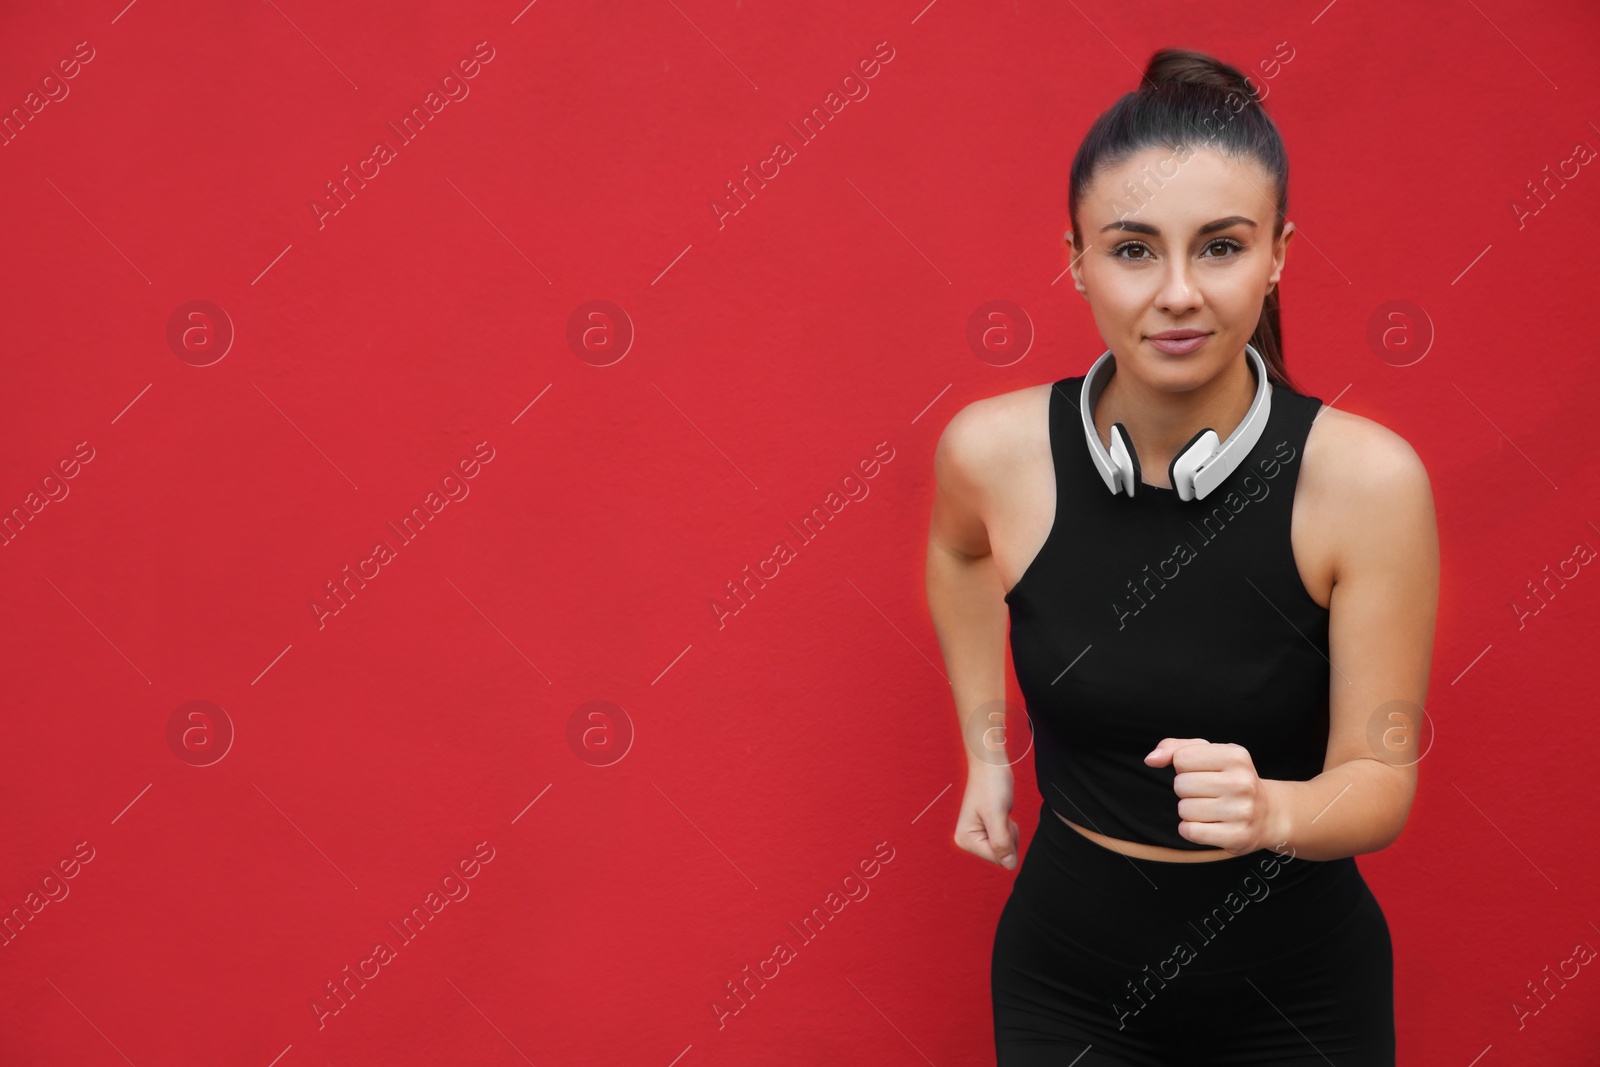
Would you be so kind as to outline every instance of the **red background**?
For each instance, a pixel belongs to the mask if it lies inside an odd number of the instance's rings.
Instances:
[[[963,403],[1083,371],[1104,348],[1063,270],[1067,170],[1082,133],[1162,45],[1203,48],[1257,75],[1290,150],[1294,243],[1282,287],[1287,364],[1303,389],[1400,432],[1429,466],[1440,518],[1444,576],[1428,716],[1435,730],[1407,831],[1394,847],[1359,859],[1393,930],[1402,1064],[1594,1063],[1600,982],[1587,966],[1519,1028],[1514,1004],[1584,942],[1600,947],[1593,760],[1598,578],[1587,567],[1536,605],[1527,585],[1599,539],[1593,306],[1600,176],[1574,162],[1537,202],[1528,185],[1599,139],[1594,12],[1579,2],[1132,4],[595,4],[316,5],[293,1],[180,6],[112,3],[15,9],[0,19],[0,108],[64,86],[0,148],[6,205],[0,508],[57,495],[0,547],[6,630],[0,901],[9,913],[84,842],[93,855],[0,951],[0,1058],[7,1064],[965,1064],[993,1062],[988,953],[1012,875],[956,849],[951,838],[966,765],[922,586],[935,439]],[[811,144],[789,131],[882,41],[894,55]],[[494,54],[410,144],[389,130],[481,42]],[[493,854],[412,943],[389,930],[482,842]],[[483,442],[493,455],[409,545],[389,530]],[[990,299],[1025,309],[1032,345],[973,350],[968,319]],[[721,227],[711,203],[782,138],[798,155]],[[383,538],[398,553],[321,626],[311,603]],[[797,955],[719,1029],[713,1004],[782,939]],[[320,1026],[312,1002],[383,938],[397,954]],[[573,313],[593,299],[617,304],[635,336],[620,360],[603,332],[569,345]],[[721,624],[713,604],[783,538],[797,556]],[[313,203],[382,138],[396,155],[320,225]],[[847,885],[871,889],[804,944],[787,927]],[[220,360],[217,312],[169,344],[169,320],[192,299],[215,303],[235,334]],[[864,486],[814,541],[801,545],[786,523]],[[1017,816],[1030,840],[1039,811],[1030,758],[1018,766]],[[221,708],[174,743],[173,715],[196,699]],[[42,82],[84,40],[94,52],[70,80]],[[50,480],[81,441],[93,458]],[[852,481],[878,445],[893,458]]]

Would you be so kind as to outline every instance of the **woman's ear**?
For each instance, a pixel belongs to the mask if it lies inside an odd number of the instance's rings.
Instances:
[[[1069,264],[1069,268],[1073,274],[1075,287],[1082,295],[1087,296],[1087,291],[1084,283],[1078,271],[1077,263],[1081,256],[1075,254]],[[1065,232],[1065,241],[1069,248],[1073,249],[1073,234],[1070,229]]]
[[[1275,243],[1273,270],[1269,277],[1269,284],[1267,292],[1271,293],[1280,279],[1283,268],[1285,264],[1288,245],[1295,233],[1295,226],[1293,222],[1287,222],[1283,231]]]

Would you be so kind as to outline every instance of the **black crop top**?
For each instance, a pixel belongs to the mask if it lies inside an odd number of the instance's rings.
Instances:
[[[1057,488],[1054,523],[1042,548],[1005,599],[1009,609],[1012,658],[1033,733],[1037,782],[1046,805],[1080,825],[1114,838],[1180,849],[1211,848],[1180,837],[1173,767],[1148,767],[1143,758],[1163,737],[1192,737],[1244,746],[1261,778],[1307,781],[1323,771],[1329,732],[1328,610],[1315,603],[1300,578],[1291,547],[1292,504],[1306,438],[1321,401],[1273,382],[1269,417],[1262,435],[1243,461],[1204,499],[1183,501],[1173,489],[1140,484],[1134,497],[1111,494],[1092,463],[1079,409],[1083,375],[1054,382],[1049,401],[1049,431]]]

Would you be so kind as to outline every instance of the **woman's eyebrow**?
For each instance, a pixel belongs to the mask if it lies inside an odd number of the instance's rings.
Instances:
[[[1160,236],[1160,230],[1153,225],[1128,219],[1119,219],[1103,227],[1099,232],[1103,233],[1112,230],[1117,230],[1154,236]],[[1244,224],[1253,227],[1257,225],[1253,220],[1243,216],[1229,216],[1205,224],[1198,229],[1197,236],[1203,236],[1239,224]]]

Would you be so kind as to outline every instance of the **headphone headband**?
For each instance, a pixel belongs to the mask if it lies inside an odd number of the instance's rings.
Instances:
[[[1199,431],[1175,456],[1168,469],[1172,484],[1182,500],[1203,499],[1241,463],[1263,434],[1270,413],[1272,389],[1264,359],[1249,343],[1244,346],[1256,378],[1256,394],[1244,418],[1224,442],[1211,427]],[[1112,425],[1110,450],[1101,443],[1093,419],[1094,406],[1115,370],[1115,358],[1109,348],[1096,361],[1084,379],[1080,397],[1080,411],[1090,455],[1109,491],[1133,496],[1140,479],[1139,461],[1125,427],[1120,422]]]

